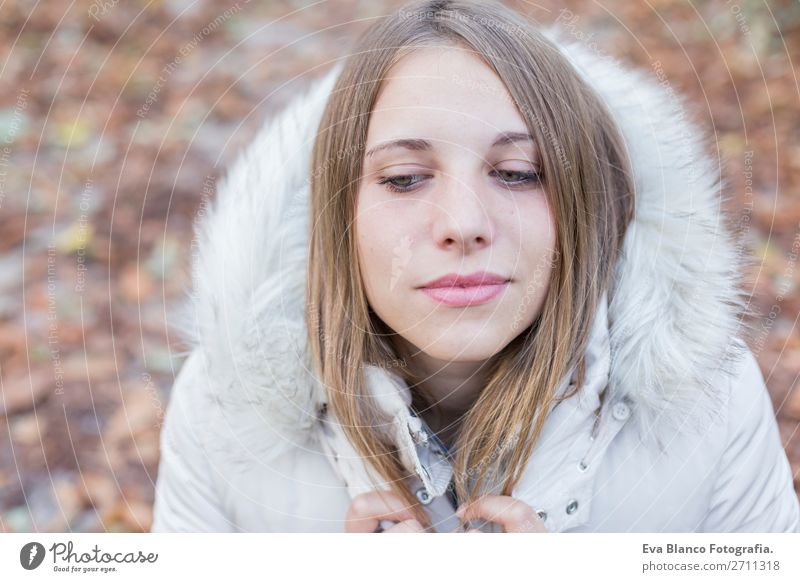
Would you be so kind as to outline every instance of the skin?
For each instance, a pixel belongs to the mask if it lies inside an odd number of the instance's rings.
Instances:
[[[540,163],[536,144],[530,138],[493,146],[498,137],[513,132],[528,134],[527,127],[501,80],[482,60],[457,46],[418,49],[400,60],[387,74],[371,116],[357,200],[355,224],[359,263],[370,307],[397,334],[393,339],[398,354],[425,379],[418,387],[436,404],[422,415],[446,443],[456,437],[459,418],[470,408],[486,384],[485,364],[537,318],[545,301],[554,254],[556,226],[546,193],[538,177]],[[449,307],[427,296],[419,287],[448,273],[468,274],[477,271],[493,272],[511,280],[503,292],[483,304],[466,307]],[[397,139],[425,140],[430,145],[423,151],[399,146],[368,154],[375,147]],[[487,512],[500,506],[489,503],[473,510],[488,520]],[[355,511],[356,518],[366,517],[363,511]],[[505,518],[495,515],[494,521],[502,523]],[[394,192],[392,186],[408,191]]]

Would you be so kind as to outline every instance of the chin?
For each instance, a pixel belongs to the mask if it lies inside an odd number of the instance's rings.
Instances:
[[[488,338],[476,338],[474,334],[454,334],[454,338],[445,337],[434,343],[424,347],[424,352],[431,357],[439,360],[457,363],[474,363],[487,360],[502,350],[505,344],[498,342],[488,341]]]

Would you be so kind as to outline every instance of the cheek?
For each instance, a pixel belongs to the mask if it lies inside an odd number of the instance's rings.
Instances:
[[[376,269],[382,264],[381,257],[382,244],[380,238],[380,229],[376,227],[376,223],[379,219],[375,212],[368,210],[362,210],[357,214],[355,223],[358,259],[363,278],[368,285],[375,274]]]
[[[528,259],[533,261],[532,264],[536,269],[549,271],[552,267],[555,259],[556,237],[556,228],[552,216],[548,213],[541,213],[537,217],[535,222],[529,225],[525,233],[525,248],[530,250]]]
[[[556,228],[555,219],[548,201],[542,193],[538,196],[523,200],[511,215],[511,221],[507,222],[503,228],[507,232],[512,233],[515,238],[514,244],[519,251],[520,267],[531,266],[536,266],[542,258],[551,258],[556,242]]]
[[[524,210],[524,219],[515,227],[520,237],[517,242],[520,253],[519,257],[521,278],[525,283],[521,291],[527,298],[526,304],[530,309],[537,310],[547,293],[552,271],[558,258],[556,251],[556,226],[554,217],[546,200],[542,199]]]
[[[410,239],[408,226],[399,216],[397,210],[392,203],[383,202],[370,205],[362,205],[357,212],[355,224],[359,263],[367,288],[368,296],[371,300],[380,296],[379,291],[388,291],[392,283],[393,271],[397,270],[398,260],[402,259],[410,253]]]

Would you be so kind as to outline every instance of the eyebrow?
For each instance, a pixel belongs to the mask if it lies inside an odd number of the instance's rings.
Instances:
[[[429,151],[433,149],[432,145],[429,141],[422,139],[402,138],[385,142],[377,145],[366,152],[365,157],[369,158],[381,151],[397,148],[406,149],[414,151]],[[490,147],[494,148],[522,141],[528,141],[535,143],[534,139],[530,134],[522,132],[501,132]]]

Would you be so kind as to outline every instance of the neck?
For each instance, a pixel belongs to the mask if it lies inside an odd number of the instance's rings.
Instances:
[[[487,362],[454,362],[438,360],[411,346],[407,346],[402,352],[409,368],[421,380],[413,386],[413,390],[421,396],[420,400],[428,405],[416,405],[420,414],[436,435],[450,447],[455,440],[462,419],[476,401],[487,382]]]

